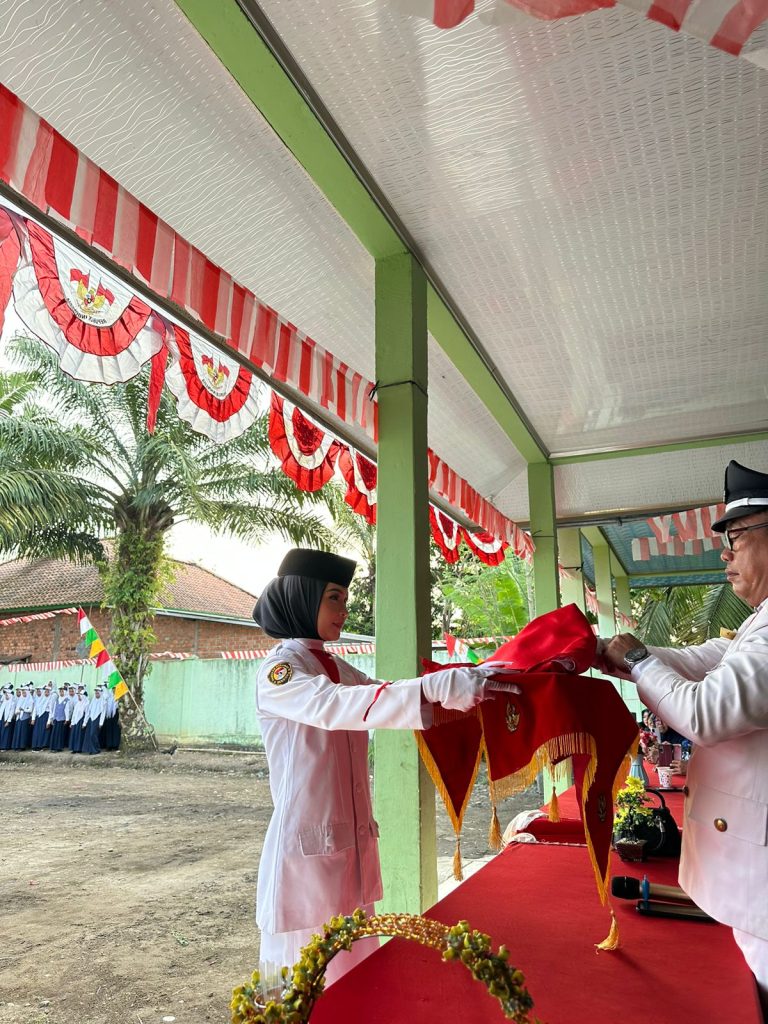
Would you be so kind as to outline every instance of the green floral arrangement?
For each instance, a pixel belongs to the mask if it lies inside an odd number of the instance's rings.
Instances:
[[[647,804],[649,800],[642,779],[632,776],[628,776],[624,789],[619,792],[616,798],[617,811],[614,819],[613,832],[614,840],[646,840],[653,830],[653,811]]]
[[[525,986],[523,973],[508,964],[508,952],[503,945],[493,954],[488,936],[470,929],[465,920],[452,927],[418,915],[392,914],[368,916],[358,908],[351,916],[333,918],[302,950],[299,962],[291,969],[284,967],[282,973],[284,988],[280,998],[260,1004],[260,974],[255,970],[250,981],[234,990],[231,1004],[232,1024],[304,1024],[308,1019],[316,1001],[323,991],[327,966],[338,952],[350,949],[354,941],[365,936],[396,936],[415,941],[441,952],[443,960],[463,963],[498,1001],[505,1017],[519,1024],[539,1024],[529,1015],[534,1003]]]

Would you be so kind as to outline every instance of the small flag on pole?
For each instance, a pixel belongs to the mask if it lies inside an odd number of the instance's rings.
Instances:
[[[86,657],[94,659],[96,666],[102,669],[102,676],[105,684],[112,692],[115,700],[118,700],[128,692],[128,687],[101,640],[99,635],[82,609],[78,608],[78,619],[81,636],[81,643]]]
[[[480,663],[481,659],[474,650],[466,641],[458,638],[446,632],[444,636],[449,657],[456,657],[459,661],[470,662],[474,664]]]

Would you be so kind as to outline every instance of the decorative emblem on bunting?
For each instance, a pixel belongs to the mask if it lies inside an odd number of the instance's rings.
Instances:
[[[19,263],[20,255],[20,244],[18,235],[12,219],[6,210],[0,207],[0,331],[3,327],[5,312],[11,297],[13,279]]]
[[[20,267],[13,282],[14,305],[17,313],[29,330],[58,354],[60,369],[76,379],[111,384],[130,380],[164,345],[165,324],[143,300],[88,258],[32,221],[27,220]]]
[[[372,525],[376,524],[377,484],[377,469],[376,465],[359,453],[344,446],[339,455],[338,464],[343,477],[347,485],[345,501],[355,512],[363,516]]]
[[[458,524],[430,503],[429,510],[429,518],[432,537],[444,556],[446,561],[451,565],[459,560],[459,547],[462,531]]]
[[[505,557],[505,552],[509,545],[506,541],[494,537],[486,532],[478,532],[473,534],[461,527],[461,534],[463,539],[472,552],[485,564],[493,566],[501,564]]]
[[[272,450],[280,461],[284,472],[293,480],[301,490],[312,492],[318,490],[332,478],[336,462],[342,447],[341,443],[311,421],[296,407],[273,392],[272,396],[269,423],[269,439]]]
[[[240,435],[253,424],[259,414],[259,394],[258,383],[251,373],[234,360],[224,356],[198,336],[190,334],[182,328],[174,326],[169,341],[170,362],[165,372],[165,382],[176,398],[178,415],[196,431],[220,443]]]

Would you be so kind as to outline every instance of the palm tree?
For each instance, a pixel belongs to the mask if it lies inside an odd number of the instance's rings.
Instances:
[[[633,610],[638,622],[636,633],[643,641],[653,646],[684,646],[702,643],[712,637],[719,636],[721,629],[736,630],[751,612],[749,606],[734,594],[730,584],[722,583],[715,585],[676,586],[636,591],[633,595]]]
[[[189,520],[244,539],[260,540],[275,533],[294,542],[327,546],[331,535],[319,516],[305,508],[318,497],[299,492],[280,470],[269,467],[266,414],[241,436],[219,445],[194,432],[177,416],[171,396],[166,391],[161,400],[154,434],[145,430],[148,370],[126,384],[109,387],[72,380],[62,374],[49,350],[33,339],[15,338],[12,347],[13,357],[32,372],[36,384],[26,392],[15,416],[0,416],[0,552],[14,552],[23,557],[66,557],[97,562],[102,575],[106,605],[112,609],[111,652],[140,706],[148,654],[153,642],[152,612],[169,577],[163,552],[166,534],[173,524]],[[140,731],[137,720],[126,722],[128,733]],[[7,377],[0,392],[11,390],[12,383]],[[113,536],[108,553],[101,540]]]

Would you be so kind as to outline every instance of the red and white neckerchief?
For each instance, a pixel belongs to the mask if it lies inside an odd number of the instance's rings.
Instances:
[[[429,509],[429,518],[432,537],[442,553],[446,561],[451,565],[459,560],[459,546],[461,539],[461,527],[453,520],[430,504]]]
[[[509,545],[506,541],[494,537],[486,532],[470,533],[466,528],[461,528],[462,538],[470,549],[481,561],[490,566],[500,565],[505,559],[505,552]]]
[[[181,327],[175,326],[169,330],[169,344],[170,360],[165,373],[165,382],[176,398],[178,415],[194,429],[217,443],[222,443],[240,435],[254,423],[259,413],[259,385],[252,373],[241,366],[233,359],[223,355],[198,335],[190,334]]]
[[[296,407],[273,392],[269,420],[269,439],[272,450],[280,461],[284,472],[304,491],[317,491],[329,481],[333,475],[337,458],[342,448],[340,442],[310,420]]]
[[[127,381],[137,375],[145,363],[164,348],[165,324],[148,304],[119,280],[86,256],[32,221],[26,220],[20,265],[13,282],[14,307],[29,330],[57,354],[62,371],[75,379],[111,384]]]
[[[354,450],[344,447],[340,451],[338,462],[339,468],[347,485],[347,490],[344,497],[347,504],[357,513],[363,516],[372,525],[376,524],[377,486],[377,468],[375,464]]]

